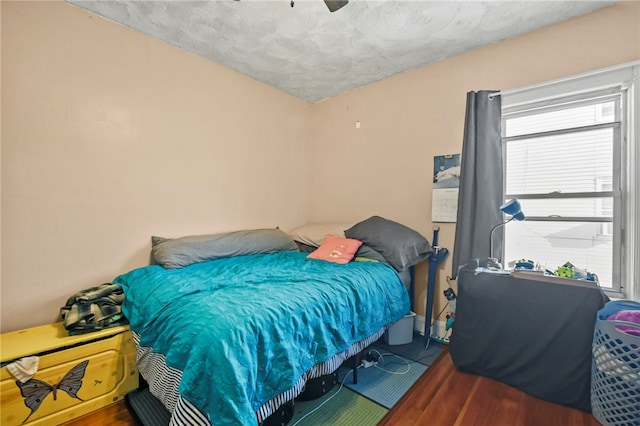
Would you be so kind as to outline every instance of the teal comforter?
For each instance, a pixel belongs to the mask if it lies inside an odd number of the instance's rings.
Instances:
[[[130,321],[131,328],[142,336],[140,344],[166,356],[166,364],[183,372],[179,390],[182,396],[208,415],[214,425],[252,425],[257,423],[255,413],[263,404],[292,387],[309,368],[347,349],[350,345],[371,335],[384,326],[401,318],[409,311],[409,301],[406,289],[396,271],[384,263],[366,262],[353,262],[343,265],[317,260],[306,260],[306,253],[282,251],[276,253],[239,256],[194,264],[181,269],[168,270],[156,265],[140,268],[118,277],[113,281],[122,286],[126,295],[122,311]]]

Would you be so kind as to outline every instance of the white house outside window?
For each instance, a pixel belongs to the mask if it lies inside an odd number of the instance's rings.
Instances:
[[[502,124],[505,170],[505,199],[518,198],[527,217],[522,223],[514,221],[505,227],[505,252],[503,260],[531,259],[551,271],[569,261],[576,267],[597,274],[602,288],[614,296],[628,297],[636,291],[632,282],[638,270],[638,198],[637,107],[638,65],[632,64],[600,72],[503,94],[503,120]]]

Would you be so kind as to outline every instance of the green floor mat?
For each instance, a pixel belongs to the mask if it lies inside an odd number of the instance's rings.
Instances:
[[[322,397],[311,401],[296,401],[294,418],[290,421],[289,426],[375,426],[388,411],[387,409],[345,387],[336,386],[333,390]],[[321,407],[316,412],[314,409]]]

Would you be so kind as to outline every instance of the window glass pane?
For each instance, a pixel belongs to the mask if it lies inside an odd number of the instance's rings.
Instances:
[[[566,217],[601,217],[612,218],[613,212],[613,197],[604,197],[602,198],[582,198],[560,199],[535,199],[531,200],[525,199],[520,199],[522,210],[526,216],[533,216],[548,217],[554,215]]]
[[[598,275],[601,286],[617,297],[625,297],[626,286],[636,287],[633,283],[637,257],[629,256],[626,250],[638,241],[629,231],[635,229],[638,183],[633,165],[637,162],[632,147],[637,145],[634,135],[639,134],[634,112],[628,101],[636,98],[640,84],[636,65],[620,71],[606,71],[529,88],[502,97],[502,126],[505,193],[507,198],[518,198],[528,220],[511,222],[502,228],[505,234],[503,266],[522,258],[531,259],[553,271],[567,262]],[[571,222],[559,218],[572,218]],[[633,295],[640,294],[634,288]]]
[[[541,194],[553,192],[589,192],[607,190],[603,185],[612,181],[613,161],[613,129],[600,129],[590,131],[511,141],[506,144],[506,194]]]
[[[506,122],[505,134],[507,137],[521,135],[571,128],[607,123],[611,123],[615,121],[615,103],[612,99],[611,101],[589,105],[583,105],[561,110],[541,112],[537,113],[533,112],[521,117],[509,118]]]
[[[571,262],[576,267],[597,274],[601,287],[612,288],[612,263],[613,241],[610,235],[605,235],[601,232],[603,224],[586,222],[535,222],[527,221],[519,222],[513,221],[503,227],[505,234],[505,255],[503,264],[507,265],[520,259],[531,259],[542,267],[553,271],[567,262]]]

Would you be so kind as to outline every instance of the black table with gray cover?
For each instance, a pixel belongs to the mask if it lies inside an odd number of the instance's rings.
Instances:
[[[463,268],[457,277],[458,291],[456,317],[450,340],[450,353],[454,364],[459,370],[488,377],[515,387],[534,397],[586,411],[591,412],[590,393],[592,354],[592,343],[597,312],[608,301],[608,297],[596,285],[590,288],[585,286],[547,282],[535,279],[525,279],[490,273],[477,273],[473,270]]]

